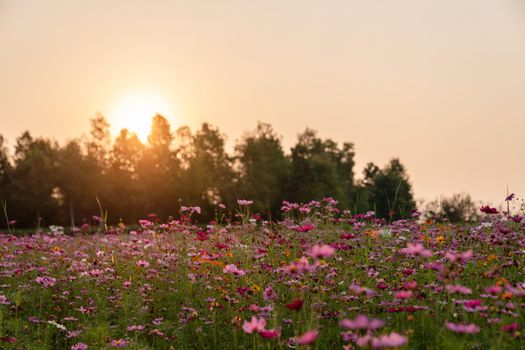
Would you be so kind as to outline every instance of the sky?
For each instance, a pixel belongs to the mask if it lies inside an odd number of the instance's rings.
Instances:
[[[368,161],[383,166],[393,157],[399,157],[408,170],[417,200],[428,200],[461,192],[470,193],[474,199],[498,205],[505,199],[507,186],[511,192],[525,196],[525,2],[521,0],[488,0],[236,1],[106,1],[100,0],[54,1],[0,0],[0,133],[13,145],[17,137],[28,128],[33,135],[51,137],[62,143],[88,133],[90,119],[98,112],[105,114],[115,131],[124,126],[143,134],[150,117],[137,114],[151,110],[164,114],[175,128],[186,124],[195,130],[205,121],[217,126],[227,135],[229,148],[259,121],[270,123],[283,138],[283,144],[287,150],[296,142],[298,133],[309,127],[318,131],[319,135],[340,142],[349,141],[355,144],[357,177]]]

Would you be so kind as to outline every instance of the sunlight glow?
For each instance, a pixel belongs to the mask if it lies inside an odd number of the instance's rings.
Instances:
[[[109,118],[111,124],[112,134],[117,135],[123,127],[127,129],[131,132],[135,132],[142,142],[147,142],[147,138],[149,133],[153,116],[158,113],[169,119],[170,109],[168,104],[158,95],[146,93],[134,93],[121,98],[116,104]]]

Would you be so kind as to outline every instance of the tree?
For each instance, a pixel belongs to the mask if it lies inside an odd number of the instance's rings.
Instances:
[[[425,209],[425,216],[430,219],[440,221],[447,221],[451,223],[461,223],[479,220],[479,204],[475,203],[468,194],[454,194],[450,197],[446,197],[439,200],[437,199],[428,203]]]
[[[262,213],[271,213],[275,215],[279,213],[281,204],[291,172],[290,160],[285,156],[282,148],[280,139],[269,124],[258,123],[256,130],[250,134],[246,134],[242,140],[235,148],[237,154],[237,158],[240,162],[240,183],[237,190],[239,198],[245,198],[254,200],[253,210]]]
[[[78,141],[73,140],[69,142],[63,147],[58,150],[58,170],[56,175],[57,191],[63,195],[63,203],[68,214],[69,223],[72,228],[78,223],[80,218],[85,218],[90,216],[94,213],[98,212],[96,201],[97,191],[97,181],[100,174],[96,163],[82,152],[82,148]]]
[[[176,195],[180,176],[179,166],[175,151],[172,149],[173,137],[168,120],[158,114],[153,117],[147,146],[143,151],[137,167],[137,174],[141,187],[141,193],[143,194],[142,209],[149,213],[154,212],[164,217],[175,214]]]
[[[225,151],[224,147],[225,143],[224,137],[220,132],[218,128],[215,128],[207,123],[203,123],[201,129],[194,134],[191,139],[191,147],[185,147],[186,153],[180,155],[187,165],[182,178],[181,199],[186,203],[203,207],[203,211],[209,214],[213,212],[213,206],[220,203],[231,204],[235,201],[234,184],[234,174],[232,168],[232,161]]]
[[[319,200],[325,197],[329,196],[338,200],[343,207],[348,207],[353,191],[353,175],[354,157],[353,144],[349,143],[344,143],[342,148],[338,147],[337,143],[329,139],[323,140],[317,137],[316,132],[310,129],[306,129],[303,133],[299,135],[298,142],[292,149],[292,177],[290,187],[290,196],[292,200],[304,202],[314,199]]]
[[[387,218],[391,220],[409,216],[416,207],[415,202],[413,198],[411,185],[407,174],[404,167],[397,158],[393,158],[385,168],[380,169],[372,163],[367,164],[364,170],[364,178],[362,182],[366,190],[369,207],[375,211],[377,216],[383,218]]]
[[[108,211],[116,218],[121,219],[126,222],[130,222],[138,219],[142,212],[141,207],[144,203],[144,196],[148,195],[139,180],[137,171],[144,152],[145,147],[140,141],[135,133],[131,133],[126,129],[122,129],[113,144],[113,147],[110,153],[110,166],[108,170],[108,176],[111,186],[111,192],[106,204]]]
[[[46,139],[41,138],[33,139],[27,130],[17,141],[15,148],[14,167],[9,188],[10,195],[8,201],[16,215],[15,219],[23,226],[35,226],[39,227],[46,222],[53,223],[57,222],[58,217],[59,205],[62,200],[62,195],[57,187],[56,176],[58,167],[57,152],[58,145]]]
[[[108,164],[108,154],[111,143],[110,126],[105,117],[101,114],[97,113],[95,117],[90,120],[91,128],[90,135],[90,139],[87,145],[88,155],[95,160],[102,169],[106,168]]]

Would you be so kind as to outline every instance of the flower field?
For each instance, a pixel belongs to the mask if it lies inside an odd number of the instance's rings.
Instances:
[[[250,201],[239,201],[236,220],[228,220],[218,212],[216,220],[208,225],[195,225],[200,208],[182,207],[179,218],[163,223],[152,214],[135,228],[86,225],[70,236],[58,231],[28,235],[1,234],[0,297],[0,348],[8,349],[109,349],[122,347],[129,349],[352,349],[356,348],[457,349],[525,349],[523,330],[525,323],[525,217],[486,212],[481,222],[462,226],[435,223],[421,219],[415,212],[410,219],[390,223],[376,218],[373,213],[355,215],[336,209],[334,200],[326,200],[304,204],[283,203],[284,220],[275,223],[265,222],[250,213]]]

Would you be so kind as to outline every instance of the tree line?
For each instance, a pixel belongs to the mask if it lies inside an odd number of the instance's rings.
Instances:
[[[354,172],[354,145],[348,141],[340,145],[332,140],[319,137],[315,131],[308,128],[299,135],[296,143],[287,154],[284,150],[280,137],[269,124],[258,123],[256,129],[247,133],[235,144],[233,155],[225,150],[225,137],[218,128],[204,122],[196,132],[185,126],[173,131],[167,119],[160,115],[153,116],[148,142],[142,143],[136,134],[124,129],[112,140],[110,126],[104,116],[98,115],[91,119],[91,129],[87,140],[71,140],[63,146],[48,138],[34,137],[27,131],[17,138],[13,155],[9,154],[4,137],[0,135],[0,199],[5,210],[2,226],[15,219],[17,227],[36,227],[54,224],[75,226],[91,222],[94,214],[107,213],[108,223],[132,223],[152,212],[164,220],[177,214],[181,205],[202,207],[202,221],[212,219],[219,203],[231,209],[235,208],[237,199],[249,199],[254,201],[252,210],[263,217],[278,219],[282,201],[306,202],[331,196],[338,201],[340,207],[356,213],[372,210],[380,217],[392,220],[408,216],[416,207],[407,173],[400,161],[395,158],[381,168],[371,162],[367,165],[360,180],[356,180]]]

